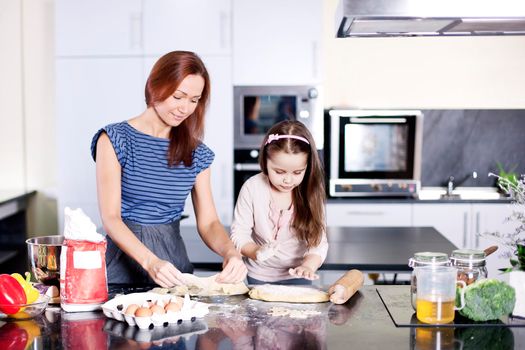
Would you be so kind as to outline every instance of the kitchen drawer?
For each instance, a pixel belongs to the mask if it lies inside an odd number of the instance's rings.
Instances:
[[[365,204],[361,203],[357,204],[346,203],[336,204],[331,203],[326,205],[327,223],[328,226],[411,226],[412,218],[412,211],[411,204]]]

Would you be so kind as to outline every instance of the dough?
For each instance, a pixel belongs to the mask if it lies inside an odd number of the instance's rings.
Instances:
[[[177,286],[170,288],[155,288],[151,291],[162,294],[170,294],[182,296],[188,294],[192,296],[205,296],[228,295],[237,295],[246,294],[249,290],[243,281],[233,284],[223,283],[219,283],[215,281],[218,274],[208,277],[200,277],[190,274],[183,274],[188,284],[184,286]]]
[[[310,310],[300,310],[290,309],[282,307],[273,307],[269,310],[268,315],[276,317],[289,316],[287,317],[294,318],[305,319],[313,315],[318,315],[322,313],[320,311]]]
[[[327,293],[314,288],[298,286],[276,285],[265,284],[256,286],[250,290],[249,294],[250,298],[266,301],[299,303],[317,303],[329,301],[329,296]]]

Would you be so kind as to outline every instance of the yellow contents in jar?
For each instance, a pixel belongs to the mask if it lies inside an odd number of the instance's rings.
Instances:
[[[451,322],[454,320],[455,310],[454,312],[455,300],[453,299],[449,300],[445,300],[440,296],[431,296],[424,298],[418,297],[416,302],[417,306],[416,307],[417,319],[423,323],[432,324],[443,324]]]

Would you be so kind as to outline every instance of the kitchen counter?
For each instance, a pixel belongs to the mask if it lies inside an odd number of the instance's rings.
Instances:
[[[17,213],[26,209],[28,199],[36,193],[36,191],[12,190],[0,190],[0,220],[1,220]]]
[[[432,227],[327,227],[327,237],[329,244],[327,257],[320,270],[344,270],[357,269],[369,272],[411,272],[408,261],[416,252],[427,251],[443,252],[448,254],[458,248],[445,238],[442,234]],[[188,226],[181,226],[181,235],[184,240],[190,260],[196,269],[217,270],[222,270],[222,258],[207,248],[194,227]]]
[[[122,322],[106,318],[101,312],[65,313],[57,307],[48,308],[45,313],[34,320],[10,323],[9,332],[21,328],[34,337],[33,349],[146,349],[150,348],[189,349],[361,349],[488,349],[490,344],[498,344],[500,349],[525,349],[525,320],[515,320],[514,327],[501,326],[433,327],[396,327],[379,297],[377,290],[383,295],[406,293],[408,308],[409,302],[409,286],[365,286],[344,305],[334,305],[330,303],[309,304],[268,303],[249,299],[244,296],[199,298],[204,302],[211,303],[210,312],[204,318],[149,330],[139,330]],[[269,315],[268,311],[273,305],[292,309],[313,311],[317,313],[302,319]],[[0,340],[6,329],[4,324],[0,329]]]
[[[499,193],[495,187],[458,187],[452,192],[453,196],[449,197],[443,197],[446,193],[446,188],[442,187],[422,187],[417,197],[358,197],[354,198],[350,197],[330,198],[326,202],[332,204],[345,203],[509,203],[512,201],[509,197]]]
[[[26,227],[26,212],[29,200],[37,191],[11,190],[0,190],[0,242],[2,247],[0,251],[0,272],[19,271],[19,266],[25,266],[27,252],[25,251]]]

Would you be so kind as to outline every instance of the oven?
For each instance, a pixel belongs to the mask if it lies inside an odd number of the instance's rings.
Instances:
[[[325,160],[327,167],[327,178],[328,192],[330,197],[397,196],[416,196],[420,188],[421,158],[423,115],[419,110],[362,110],[332,109],[325,112],[325,125],[327,129],[327,139],[324,151]]]
[[[274,124],[284,120],[297,120],[305,124],[312,134],[316,143],[317,148],[323,148],[323,106],[320,86],[305,85],[301,86],[234,86],[234,203],[243,184],[248,178],[260,172],[260,168],[258,162],[259,150],[266,133]]]

